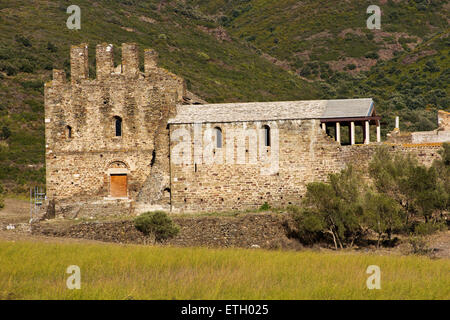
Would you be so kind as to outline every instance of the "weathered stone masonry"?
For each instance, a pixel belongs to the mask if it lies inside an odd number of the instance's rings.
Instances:
[[[135,43],[122,44],[122,65],[114,66],[112,45],[102,44],[96,46],[96,80],[88,77],[88,48],[86,44],[71,47],[71,80],[67,82],[65,73],[60,70],[53,70],[53,81],[45,85],[45,118],[47,195],[49,200],[55,200],[57,213],[72,217],[81,216],[132,214],[158,209],[174,212],[225,211],[257,208],[266,202],[275,206],[299,204],[309,182],[325,180],[329,173],[340,171],[350,163],[366,166],[378,144],[369,138],[369,124],[376,124],[379,131],[380,122],[371,99],[328,100],[258,103],[208,104],[196,105],[193,93],[187,92],[183,79],[157,66],[157,53],[149,48],[144,51],[144,72],[139,72],[139,51]],[[326,133],[332,125],[339,129],[341,124],[363,124],[366,131],[364,145],[341,145],[339,136],[333,138]],[[421,162],[429,166],[437,156],[441,144],[397,144],[388,145],[392,152],[414,152]]]
[[[69,202],[108,200],[110,194],[111,174],[127,174],[125,199],[135,199],[145,191],[149,193],[146,197],[157,203],[169,203],[169,198],[164,199],[163,189],[168,187],[168,179],[158,179],[157,188],[150,188],[150,184],[154,183],[149,175],[153,171],[169,172],[167,119],[172,115],[176,105],[185,90],[183,80],[165,70],[155,67],[157,56],[151,51],[145,52],[145,74],[139,73],[138,47],[134,44],[123,44],[122,65],[114,69],[112,45],[103,44],[96,47],[97,79],[88,79],[88,49],[86,44],[71,47],[71,83],[66,83],[64,71],[54,70],[54,81],[45,85],[45,115],[47,196],[62,203]],[[122,119],[122,134],[116,137],[115,123],[118,118]]]
[[[266,124],[273,128],[277,127],[279,134],[279,158],[265,162],[259,158],[260,151],[270,153],[273,146],[266,147],[261,142],[262,136],[257,134],[255,139],[237,135],[237,140],[229,141],[227,134],[232,130],[241,130],[244,136],[243,123],[210,123],[202,125],[202,135],[206,128],[221,127],[223,134],[223,148],[213,150],[221,160],[221,165],[215,158],[215,163],[209,164],[205,163],[175,164],[172,160],[171,171],[172,199],[172,211],[196,211],[200,210],[211,211],[238,210],[244,208],[257,208],[265,202],[282,206],[292,204],[298,204],[304,192],[308,182],[324,180],[329,173],[344,168],[344,163],[339,158],[339,145],[322,132],[318,120],[307,120],[297,120],[254,122],[246,122],[246,129],[259,129]],[[238,147],[239,141],[245,141],[245,161],[238,162]],[[194,136],[194,125],[186,124],[171,125],[171,131],[183,128],[187,130]],[[251,151],[251,143],[255,144],[260,148],[255,152],[258,157],[256,163],[250,163]],[[233,159],[228,162],[226,153],[229,148],[233,149]],[[273,171],[269,171],[274,162],[278,162]],[[194,142],[192,139],[191,149],[194,155]],[[264,167],[268,172],[263,172]]]

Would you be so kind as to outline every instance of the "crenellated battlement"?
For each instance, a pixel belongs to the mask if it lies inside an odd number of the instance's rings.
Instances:
[[[114,49],[112,44],[107,44],[103,43],[96,46],[96,69],[97,79],[101,80],[106,78],[110,76],[114,71],[114,58],[113,49]]]
[[[71,79],[72,85],[84,79],[88,79],[89,77],[88,49],[88,45],[85,43],[78,45],[71,45],[70,55],[71,75]]]
[[[139,63],[139,46],[135,43],[122,43],[122,60],[120,65],[115,68],[114,61],[114,44],[103,43],[96,45],[96,79],[89,79],[89,52],[87,43],[83,43],[78,45],[72,45],[70,51],[71,85],[78,85],[88,80],[99,82],[108,81],[112,79],[126,81],[137,79],[142,79],[146,81],[150,81],[152,85],[169,88],[176,91],[178,95],[178,101],[180,102],[186,94],[186,87],[183,79],[165,69],[158,67],[158,53],[152,49],[144,49],[144,73],[140,72]],[[58,69],[53,69],[53,81],[46,85],[55,86],[67,85],[65,71]]]

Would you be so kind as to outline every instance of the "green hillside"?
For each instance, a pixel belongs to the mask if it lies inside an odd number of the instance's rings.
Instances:
[[[226,27],[228,32],[264,53],[279,60],[284,66],[288,67],[304,77],[328,79],[330,75],[337,71],[348,71],[354,74],[361,70],[369,70],[378,60],[385,61],[404,51],[409,51],[434,34],[448,28],[448,19],[449,7],[446,1],[428,1],[424,0],[400,1],[351,0],[343,2],[320,0],[231,0],[189,0],[188,3],[194,8],[212,16],[214,20]],[[366,25],[368,5],[380,5],[382,13],[381,30],[369,30]]]
[[[207,31],[219,27],[215,23],[193,13],[175,2],[167,3],[156,1],[91,1],[83,0],[77,1],[82,13],[81,30],[69,30],[66,26],[66,9],[73,1],[33,1],[5,0],[0,3],[0,178],[5,186],[15,192],[25,192],[29,184],[44,183],[44,167],[43,83],[51,79],[51,68],[64,68],[69,75],[69,49],[71,44],[88,42],[90,46],[91,77],[95,77],[95,45],[103,41],[115,44],[116,62],[120,62],[120,44],[124,42],[137,42],[142,50],[147,47],[155,48],[160,54],[160,65],[185,78],[189,89],[209,102],[234,101],[256,101],[302,99],[313,99],[321,96],[317,87],[282,69],[255,54],[246,44],[231,38],[222,40]]]
[[[384,135],[392,129],[394,116],[398,115],[402,118],[401,127],[408,130],[433,130],[436,126],[436,109],[449,109],[449,50],[450,44],[448,22],[450,6],[448,1],[430,1],[422,0],[394,1],[352,0],[341,2],[318,0],[297,1],[293,0],[190,0],[189,6],[211,16],[214,20],[223,25],[230,34],[246,42],[262,56],[306,79],[313,80],[324,89],[323,96],[329,98],[374,97],[379,111],[384,117],[382,125]],[[381,30],[368,30],[365,22],[369,16],[366,12],[367,7],[373,4],[379,5],[382,11]]]
[[[44,184],[44,156],[43,83],[51,79],[51,68],[64,68],[69,76],[69,45],[86,42],[90,45],[90,76],[95,77],[95,44],[106,41],[115,45],[116,63],[120,63],[120,43],[125,42],[137,42],[142,50],[147,47],[155,48],[160,54],[160,65],[186,79],[189,90],[210,102],[257,101],[332,98],[374,97],[381,113],[384,117],[383,134],[392,129],[392,117],[398,113],[402,118],[401,126],[414,130],[427,130],[435,127],[435,113],[438,108],[448,109],[449,59],[448,19],[449,7],[446,1],[369,1],[351,0],[343,2],[310,0],[299,1],[285,0],[100,0],[79,0],[76,4],[80,6],[82,13],[81,30],[70,30],[65,26],[68,15],[66,9],[73,1],[15,0],[2,0],[0,4],[0,180],[10,192],[23,193],[33,184]],[[369,4],[379,4],[383,12],[381,30],[366,30],[366,9]]]

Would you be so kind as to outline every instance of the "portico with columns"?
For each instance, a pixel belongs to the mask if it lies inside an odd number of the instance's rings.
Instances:
[[[334,133],[334,139],[338,142],[342,144],[342,128],[344,127],[348,128],[349,139],[348,140],[350,145],[357,144],[356,133],[356,128],[360,127],[362,132],[363,139],[362,144],[369,144],[372,142],[381,142],[381,128],[380,123],[381,117],[376,115],[374,104],[372,99],[353,99],[351,100],[329,100],[325,111],[320,119],[322,128],[328,135],[333,129]],[[376,126],[376,137],[371,138],[371,126]]]

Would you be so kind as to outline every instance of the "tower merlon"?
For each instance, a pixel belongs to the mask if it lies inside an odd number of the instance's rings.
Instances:
[[[76,83],[83,79],[88,79],[89,75],[88,52],[88,45],[85,43],[78,45],[72,45],[70,53],[71,75],[71,80],[72,84]]]
[[[136,43],[122,43],[122,74],[128,77],[133,78],[137,78],[139,74],[139,51],[138,47]]]
[[[114,45],[110,44],[103,43],[96,46],[96,67],[97,79],[101,80],[106,78],[110,76],[114,71],[114,61],[113,50],[113,46]]]
[[[57,69],[53,69],[52,85],[64,85],[66,82],[66,75],[64,70]]]
[[[155,50],[151,49],[145,49],[144,52],[144,64],[145,74],[148,75],[157,69],[158,59],[158,54]]]

